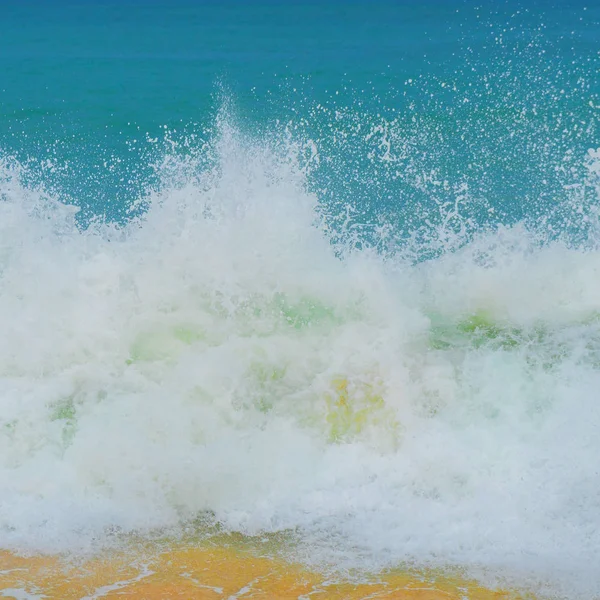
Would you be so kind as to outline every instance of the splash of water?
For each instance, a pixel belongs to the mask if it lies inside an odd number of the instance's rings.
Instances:
[[[72,209],[38,187],[24,186],[19,164],[4,162],[0,168],[0,486],[0,545],[11,549],[80,550],[93,539],[104,542],[110,528],[145,532],[186,523],[209,510],[225,528],[250,534],[294,529],[313,546],[318,560],[337,559],[379,565],[413,561],[474,566],[581,582],[598,592],[594,566],[598,561],[597,471],[600,365],[599,251],[548,238],[525,224],[479,232],[428,262],[382,255],[377,245],[357,244],[351,226],[332,243],[330,215],[309,188],[310,168],[320,160],[316,146],[285,139],[250,140],[223,122],[218,134],[184,160],[170,153],[160,165],[161,186],[135,204],[130,221],[122,226],[97,222],[82,230]],[[586,186],[598,186],[598,153],[589,152]],[[430,239],[437,245],[444,236],[432,230]]]

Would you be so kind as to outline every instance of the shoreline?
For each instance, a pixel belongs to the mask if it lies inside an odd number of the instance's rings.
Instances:
[[[23,599],[59,598],[63,600],[109,598],[145,599],[186,598],[210,599],[231,598],[345,599],[468,600],[536,600],[532,594],[506,589],[491,589],[467,577],[430,570],[385,571],[376,575],[357,577],[333,577],[281,559],[264,556],[227,545],[196,545],[183,542],[166,548],[162,544],[103,553],[99,556],[80,561],[55,555],[20,556],[6,551],[0,551],[0,593],[3,597]]]

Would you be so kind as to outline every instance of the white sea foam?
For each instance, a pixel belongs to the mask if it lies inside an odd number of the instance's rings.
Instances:
[[[460,250],[425,263],[386,259],[371,251],[349,251],[339,259],[319,217],[319,199],[306,191],[306,177],[293,146],[253,143],[226,129],[210,148],[214,163],[199,173],[186,164],[173,186],[165,174],[162,190],[149,195],[147,214],[123,227],[96,225],[81,232],[72,209],[20,183],[18,165],[2,164],[0,180],[0,546],[11,549],[82,550],[93,538],[102,542],[109,527],[141,532],[172,526],[211,510],[226,528],[252,533],[296,528],[316,549],[313,559],[382,564],[412,562],[462,565],[553,580],[586,594],[600,593],[600,536],[598,456],[600,452],[600,251],[570,247],[562,242],[539,244],[539,233],[520,226],[480,235]]]

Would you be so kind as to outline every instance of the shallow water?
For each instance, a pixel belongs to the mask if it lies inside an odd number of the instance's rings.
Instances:
[[[240,540],[228,539],[202,545],[187,545],[172,541],[155,546],[146,545],[84,561],[74,562],[54,557],[21,557],[5,554],[1,556],[4,569],[0,574],[0,584],[3,588],[3,596],[33,599],[49,597],[54,598],[133,598],[156,599],[184,597],[211,600],[221,598],[308,598],[317,596],[333,599],[371,599],[440,600],[473,598],[479,600],[532,600],[533,596],[499,588],[497,581],[493,590],[465,577],[458,572],[446,572],[431,570],[398,570],[369,575],[358,571],[342,574],[323,571],[318,572],[268,556],[268,543],[244,541],[240,549]]]

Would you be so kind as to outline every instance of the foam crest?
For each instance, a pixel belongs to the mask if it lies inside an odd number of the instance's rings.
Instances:
[[[144,214],[119,227],[99,222],[81,231],[73,211],[43,191],[22,186],[18,166],[2,164],[0,180],[0,390],[0,543],[4,548],[81,549],[95,540],[106,544],[112,530],[149,532],[190,522],[208,511],[225,527],[250,534],[291,529],[313,544],[317,559],[378,566],[413,561],[474,566],[501,572],[549,574],[598,592],[593,566],[600,558],[594,535],[598,523],[596,470],[600,333],[597,274],[600,256],[595,248],[579,249],[560,240],[549,242],[525,225],[479,233],[461,249],[422,263],[387,258],[355,244],[342,254],[329,240],[326,213],[309,189],[310,163],[319,159],[316,147],[288,140],[253,140],[225,125],[196,157],[168,155],[160,166],[163,184],[138,202]],[[590,153],[589,174],[597,173],[597,155]]]

